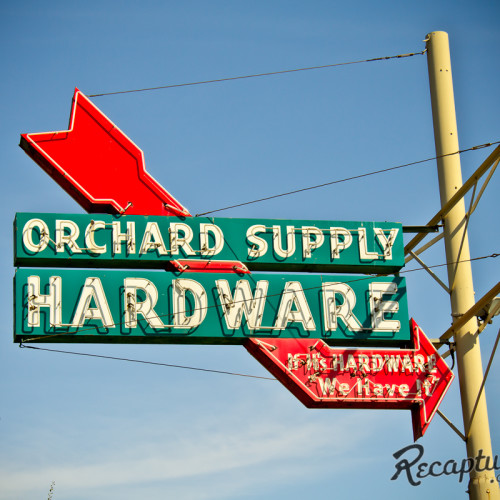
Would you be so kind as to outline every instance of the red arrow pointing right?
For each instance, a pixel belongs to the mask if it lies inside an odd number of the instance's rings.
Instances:
[[[117,214],[122,213],[142,215],[159,215],[190,216],[189,212],[149,174],[145,170],[143,152],[117,127],[83,94],[76,88],[72,105],[69,129],[64,131],[41,133],[22,134],[20,145],[33,160],[37,163],[86,210],[91,213],[106,213]]]
[[[260,362],[306,406],[312,408],[411,409],[415,441],[424,434],[453,379],[454,375],[423,332],[412,318],[411,325],[415,349],[331,348],[323,340],[307,339],[249,339],[245,347]]]

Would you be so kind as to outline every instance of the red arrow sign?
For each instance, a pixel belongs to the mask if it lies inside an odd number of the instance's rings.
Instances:
[[[54,132],[22,134],[20,145],[31,158],[37,163],[87,211],[93,213],[177,216],[190,216],[189,212],[149,174],[145,170],[143,152],[80,91],[75,88],[70,118],[69,130]],[[184,260],[180,259],[169,264],[175,270],[181,272],[195,272],[200,271],[249,273],[248,268],[238,261],[214,261]]]
[[[312,408],[412,409],[414,441],[423,435],[454,377],[452,372],[413,319],[411,325],[415,349],[408,349],[330,348],[323,340],[305,339],[250,339],[244,347],[306,406]]]
[[[22,134],[20,145],[33,160],[37,163],[52,177],[86,210],[91,213],[122,213],[144,215],[164,215],[189,216],[189,212],[150,175],[145,170],[143,152],[119,129],[79,90],[75,88],[70,119],[69,130],[55,132]]]

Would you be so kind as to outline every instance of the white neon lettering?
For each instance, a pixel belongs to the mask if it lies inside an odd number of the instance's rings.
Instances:
[[[172,255],[179,254],[179,250],[182,248],[186,256],[191,256],[196,254],[190,245],[190,243],[193,238],[193,232],[190,226],[186,224],[182,223],[171,223],[169,231],[170,231],[170,247]],[[179,232],[183,232],[184,236],[180,236]]]
[[[379,354],[373,354],[372,357],[372,364],[371,369],[373,373],[375,373],[382,370],[382,369],[384,365],[384,361],[381,355]]]
[[[287,247],[285,251],[281,245],[281,226],[277,225],[273,225],[273,248],[274,252],[278,257],[282,258],[286,258],[294,254],[296,248],[295,237],[295,230],[294,226],[286,226],[286,233]]]
[[[310,258],[312,255],[312,250],[316,249],[322,245],[324,241],[324,236],[323,232],[319,229],[313,226],[302,226],[302,240],[303,254],[303,258]]]
[[[303,324],[304,329],[310,331],[316,329],[314,321],[301,284],[300,282],[292,281],[291,282],[287,282],[283,291],[275,323],[274,328],[279,329],[283,329],[287,328],[288,322],[299,322]],[[295,305],[296,310],[292,310]]]
[[[151,250],[158,252],[159,255],[166,255],[168,252],[161,235],[159,227],[157,222],[148,222],[146,227],[140,249],[138,254],[144,254]]]
[[[402,397],[407,397],[409,393],[410,388],[409,387],[407,384],[401,384],[399,387],[399,392]]]
[[[74,253],[81,253],[82,251],[79,247],[76,241],[79,235],[79,228],[77,224],[73,221],[67,220],[56,220],[55,239],[56,247],[56,251],[60,253],[65,251],[64,245],[67,245],[70,250]],[[69,234],[65,233],[67,228],[69,230]]]
[[[348,354],[348,360],[347,358],[346,368],[349,370],[357,370],[357,364],[355,359],[353,355],[352,354]]]
[[[200,248],[202,256],[212,256],[217,254],[221,252],[223,248],[224,244],[224,236],[222,230],[216,225],[212,224],[202,223],[200,226]],[[212,233],[214,240],[214,246],[210,248],[210,242],[209,233]]]
[[[333,354],[332,357],[332,369],[336,371],[341,370],[339,371],[344,371],[344,358],[342,354],[336,355],[338,354]]]
[[[135,222],[127,221],[127,229],[125,233],[121,233],[121,226],[119,221],[113,221],[112,224],[113,246],[113,254],[121,254],[122,243],[125,242],[126,244],[126,250],[127,254],[135,254],[136,250],[135,226]]]
[[[47,246],[50,240],[49,237],[49,230],[45,222],[40,219],[30,219],[25,225],[23,229],[23,243],[25,248],[29,251],[34,253],[38,253],[44,250]],[[33,239],[33,230],[37,228],[39,235],[39,240],[36,244]]]
[[[87,227],[85,233],[85,242],[86,248],[89,252],[97,254],[101,254],[106,252],[106,245],[100,246],[96,244],[94,237],[94,233],[98,230],[105,229],[105,221],[92,221]]]
[[[331,257],[332,259],[336,259],[340,257],[340,252],[348,248],[352,243],[352,236],[350,232],[346,229],[341,227],[330,227],[330,235]]]
[[[320,387],[322,397],[323,396],[333,396],[335,392],[336,385],[338,384],[337,378],[333,378],[331,381],[329,377],[324,379],[320,377],[318,380]]]
[[[419,354],[415,354],[414,357],[414,371],[417,372],[421,372],[421,373],[425,372],[425,359],[423,355]]]
[[[388,260],[392,260],[392,249],[396,239],[399,229],[397,228],[392,228],[387,238],[382,228],[374,228],[374,232],[379,242],[383,249],[383,253],[384,259]]]
[[[367,244],[366,228],[358,228],[359,248],[360,256],[360,260],[367,260],[371,261],[374,260],[378,260],[379,256],[378,252],[374,251],[368,251]]]
[[[386,282],[373,282],[369,284],[369,291],[372,322],[372,327],[373,331],[399,331],[400,327],[400,321],[396,320],[386,319],[384,314],[393,314],[399,312],[399,303],[396,301],[383,301],[382,299],[384,295],[394,295],[398,290],[396,283]]]
[[[239,329],[244,315],[245,315],[248,327],[251,330],[260,328],[263,316],[269,282],[262,280],[258,280],[253,296],[248,280],[239,280],[236,285],[234,292],[234,296],[232,296],[229,284],[227,280],[216,280],[216,284],[220,301],[223,307],[223,311],[226,324],[229,329]]]
[[[354,290],[345,283],[333,282],[327,282],[322,285],[323,304],[325,325],[326,331],[335,331],[338,327],[338,319],[341,319],[349,330],[354,332],[358,332],[364,330],[361,324],[354,314],[354,309],[356,302],[356,296]],[[338,297],[342,298],[342,303],[337,305],[336,299]]]
[[[83,326],[86,320],[100,320],[105,328],[114,328],[115,326],[104,290],[100,279],[95,277],[90,277],[85,280],[75,312],[72,323],[72,327],[79,327]],[[92,300],[97,307],[91,307]]]
[[[51,276],[49,279],[49,293],[46,295],[40,295],[40,276],[29,276],[27,281],[28,297],[28,310],[27,319],[28,327],[40,327],[40,307],[49,307],[49,321],[51,327],[58,327],[62,326],[62,307],[61,303],[62,295],[62,279],[58,276]]]
[[[159,329],[166,327],[158,316],[154,309],[158,299],[158,291],[156,287],[150,280],[143,278],[124,278],[124,296],[125,328],[137,328],[138,315],[142,316],[152,328]],[[137,290],[142,291],[145,297],[143,301],[137,301]]]
[[[248,250],[248,256],[253,259],[258,258],[262,256],[267,252],[268,248],[267,241],[255,235],[258,233],[265,233],[267,228],[263,225],[254,225],[249,227],[247,231],[246,236],[248,242],[251,246]]]
[[[178,328],[193,328],[199,326],[205,318],[207,311],[207,295],[205,290],[201,284],[193,280],[187,279],[176,279],[172,281],[173,289],[172,297],[173,301],[174,326]],[[186,311],[186,292],[189,292],[193,299],[192,312],[192,316],[187,316]]]

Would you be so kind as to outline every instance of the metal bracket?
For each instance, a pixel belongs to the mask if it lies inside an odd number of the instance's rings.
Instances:
[[[471,416],[469,422],[466,439],[468,439],[471,433],[472,423],[483,391],[491,366],[494,357],[497,349],[500,338],[500,329],[499,329],[495,343],[493,347],[487,367],[481,384]]]
[[[466,440],[465,435],[448,419],[438,408],[437,413],[457,434],[465,443]]]
[[[448,286],[430,269],[413,251],[410,251],[410,254],[429,274],[449,295],[451,292]]]
[[[493,166],[496,168],[495,162],[500,161],[500,146],[497,146],[493,152],[488,157],[469,178],[455,194],[428,223],[427,226],[433,226],[441,222],[441,221],[449,212],[464,196],[481,177]],[[404,248],[405,255],[410,253],[425,237],[427,233],[420,233],[415,236]]]
[[[448,339],[459,329],[464,325],[488,304],[500,291],[500,282],[499,282],[466,312],[458,319],[457,319],[447,331],[440,336],[439,340],[444,341]],[[479,331],[481,331],[485,328],[483,328]]]

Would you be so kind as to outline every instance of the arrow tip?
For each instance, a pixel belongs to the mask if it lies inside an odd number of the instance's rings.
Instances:
[[[432,374],[435,379],[432,390],[425,394],[426,389],[422,389],[422,395],[418,402],[411,408],[414,442],[424,435],[439,406],[454,378],[454,374],[443,359],[439,354],[432,343],[412,317],[410,324],[413,333],[415,345],[415,351],[424,356],[428,364],[433,360]]]
[[[75,86],[68,129],[62,131],[22,134],[20,145],[31,158],[40,166],[88,212],[120,214],[151,215],[189,217],[190,213],[146,171],[143,152],[101,111]]]

